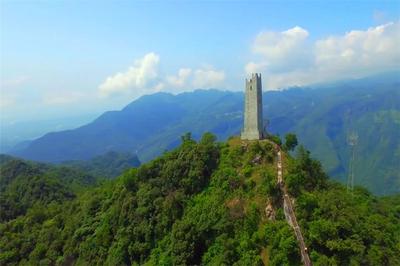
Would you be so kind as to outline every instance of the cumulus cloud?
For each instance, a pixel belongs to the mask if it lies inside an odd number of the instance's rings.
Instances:
[[[254,42],[252,49],[255,54],[263,55],[264,60],[257,63],[251,62],[254,68],[266,67],[271,71],[287,71],[297,67],[302,67],[309,63],[309,50],[303,48],[306,48],[307,38],[309,34],[307,30],[297,26],[293,28],[282,32],[274,32],[268,31],[259,33]],[[293,60],[285,60],[290,57]]]
[[[168,76],[166,79],[167,83],[172,86],[174,87],[181,88],[187,85],[187,81],[190,77],[192,73],[192,69],[188,68],[182,68],[180,69],[179,70],[177,76]]]
[[[125,72],[121,72],[111,76],[106,79],[99,87],[100,95],[104,96],[108,96],[113,94],[122,93],[129,93],[136,90],[141,92],[144,90],[148,89],[152,82],[154,82],[158,76],[159,55],[153,53],[148,53],[142,58],[135,61],[133,66],[129,67]]]
[[[315,49],[316,65],[320,67],[328,68],[328,70],[336,70],[344,72],[350,71],[354,67],[358,67],[362,70],[368,70],[392,68],[400,67],[400,22],[396,23],[390,23],[379,26],[363,31],[352,31],[347,33],[343,36],[334,36],[323,39],[316,42]]]
[[[245,69],[246,74],[256,73],[258,72],[262,72],[266,69],[268,68],[268,63],[263,61],[259,61],[261,62],[250,62],[246,64]]]
[[[115,74],[107,78],[99,87],[99,91],[101,96],[105,97],[116,94],[128,94],[134,97],[148,93],[152,93],[162,91],[176,93],[201,88],[210,88],[223,85],[225,79],[225,75],[224,71],[216,70],[211,66],[194,69],[190,68],[180,68],[176,75],[161,75],[159,69],[160,60],[158,55],[154,53],[150,53],[138,60],[136,60],[133,66],[129,67],[127,71]]]
[[[317,82],[358,77],[388,70],[400,69],[400,26],[400,22],[392,22],[364,30],[354,30],[339,36],[331,36],[311,42],[308,39],[309,33],[304,29],[297,27],[281,32],[262,32],[255,38],[252,50],[258,59],[248,63],[245,67],[246,73],[257,72],[263,72],[269,89],[299,85],[304,85]]]
[[[193,85],[196,88],[208,88],[221,86],[225,80],[225,73],[222,71],[215,70],[211,68],[207,69],[199,69],[194,72],[194,76]]]
[[[169,91],[174,92],[179,92],[183,90],[204,89],[210,88],[214,88],[222,86],[225,80],[225,72],[221,70],[215,70],[211,65],[206,67],[200,68],[194,70],[190,68],[183,68],[179,69],[178,74],[174,76],[168,76],[165,81],[166,85],[165,87],[169,89]]]

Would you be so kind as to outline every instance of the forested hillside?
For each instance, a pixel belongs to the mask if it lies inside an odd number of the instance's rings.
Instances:
[[[33,197],[25,213],[19,213],[2,221],[0,225],[0,264],[14,265],[18,264],[99,265],[300,265],[299,251],[293,231],[286,223],[282,209],[281,197],[276,178],[276,150],[269,141],[251,142],[242,142],[237,138],[232,138],[226,143],[215,143],[215,136],[207,133],[196,143],[189,134],[184,135],[178,148],[136,168],[132,168],[116,179],[78,193],[74,197],[62,196],[60,200],[51,196],[39,199]],[[399,265],[400,241],[400,196],[380,198],[361,188],[356,188],[353,193],[347,192],[343,186],[328,179],[319,162],[312,160],[308,151],[299,146],[294,157],[284,153],[284,178],[290,192],[295,199],[296,212],[314,265]],[[29,176],[15,170],[10,166],[6,180],[18,178],[28,183]],[[289,149],[292,145],[282,145]],[[67,192],[73,191],[66,187]]]
[[[102,155],[97,156],[89,160],[76,160],[63,162],[61,165],[67,166],[78,169],[98,177],[107,178],[113,178],[122,174],[126,170],[133,167],[137,167],[141,164],[137,156],[131,153],[125,152],[120,152],[110,151]]]
[[[290,90],[265,92],[263,96],[264,116],[269,132],[283,135],[289,132],[296,132],[300,141],[321,161],[326,171],[335,179],[345,182],[348,172],[350,150],[348,140],[350,133],[358,134],[358,144],[355,150],[355,182],[366,187],[377,194],[392,194],[400,192],[400,96],[400,87],[399,74],[395,74],[386,75],[326,85],[320,85],[313,88],[294,88]],[[145,96],[131,103],[120,111],[107,112],[91,123],[77,129],[51,133],[33,141],[25,149],[12,151],[15,155],[34,160],[56,162],[68,160],[86,160],[110,151],[137,153],[141,161],[145,162],[162,153],[179,145],[179,136],[187,132],[192,132],[194,139],[199,139],[203,132],[211,132],[217,135],[219,140],[225,140],[230,136],[239,134],[242,126],[243,94],[213,90],[199,90],[193,92],[176,95],[161,93]]]
[[[12,220],[21,215],[25,215],[32,207],[39,206],[42,208],[50,204],[61,204],[65,201],[68,201],[75,198],[77,193],[96,184],[99,178],[78,170],[61,166],[59,167],[26,161],[3,155],[0,155],[0,221],[5,222]]]
[[[135,155],[123,153],[110,152],[104,155],[96,157],[88,161],[74,161],[66,162],[60,165],[54,165],[29,161],[24,160],[5,155],[0,155],[0,221],[6,221],[17,217],[26,213],[26,211],[36,204],[46,206],[51,203],[61,203],[75,198],[78,193],[96,185],[105,180],[113,178],[132,167],[141,165]]]

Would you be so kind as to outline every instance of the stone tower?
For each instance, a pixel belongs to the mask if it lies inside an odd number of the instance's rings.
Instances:
[[[246,140],[258,140],[262,139],[264,135],[263,122],[263,117],[262,93],[261,74],[253,73],[249,81],[246,79],[245,97],[244,118],[244,126],[241,135],[241,139]]]

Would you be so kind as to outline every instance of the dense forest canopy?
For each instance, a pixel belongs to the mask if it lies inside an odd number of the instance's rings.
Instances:
[[[286,222],[282,210],[281,193],[276,183],[276,151],[273,144],[268,141],[242,143],[238,138],[231,138],[225,143],[218,143],[212,134],[207,133],[196,143],[189,134],[182,136],[182,142],[179,147],[137,168],[131,168],[115,179],[92,185],[68,183],[66,177],[23,162],[12,160],[2,163],[0,179],[1,189],[0,264],[67,265],[229,265],[301,265],[299,250],[293,231]],[[311,158],[310,153],[300,145],[292,154],[284,152],[284,178],[290,193],[295,199],[296,212],[314,265],[400,265],[400,196],[378,197],[358,186],[351,194],[341,185],[328,179],[319,162]],[[282,146],[287,150],[293,150],[297,143],[295,136],[288,136]],[[10,209],[20,208],[9,204],[23,204],[23,211],[10,214]],[[273,211],[266,213],[267,205]]]

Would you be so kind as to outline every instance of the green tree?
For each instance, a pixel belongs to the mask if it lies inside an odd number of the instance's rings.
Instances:
[[[178,148],[163,154],[158,158],[126,172],[115,180],[106,181],[93,187],[84,187],[70,196],[73,190],[63,182],[73,172],[60,170],[50,173],[40,168],[32,168],[30,164],[13,163],[0,170],[0,192],[0,206],[18,206],[10,203],[24,203],[24,212],[17,213],[0,222],[0,265],[170,265],[260,265],[264,262],[270,265],[300,265],[299,247],[292,229],[286,222],[281,204],[281,191],[277,185],[275,162],[267,157],[275,154],[273,147],[268,141],[245,145],[235,140],[224,143],[216,143],[213,135],[207,132],[197,143],[188,136]],[[342,185],[328,180],[319,162],[311,158],[310,153],[300,145],[294,158],[289,153],[284,156],[286,184],[290,193],[296,197],[296,214],[314,265],[400,265],[399,255],[400,231],[400,196],[376,197],[364,189],[356,187],[351,195]],[[267,217],[266,204],[273,206],[275,215]],[[257,163],[253,162],[254,157],[259,157]]]
[[[293,133],[289,133],[285,135],[285,142],[284,146],[286,150],[290,151],[295,149],[295,148],[298,144],[297,136]]]

